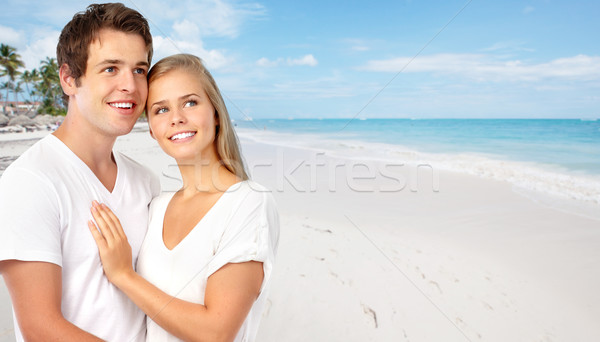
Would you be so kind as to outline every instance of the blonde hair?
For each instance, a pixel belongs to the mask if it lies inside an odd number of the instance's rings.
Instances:
[[[188,72],[197,76],[213,106],[215,110],[216,119],[218,123],[215,134],[215,144],[219,161],[231,172],[243,180],[249,179],[240,152],[239,142],[231,123],[229,115],[220,91],[215,81],[210,73],[205,67],[201,59],[193,55],[187,54],[177,54],[162,59],[151,68],[148,74],[148,84],[174,70],[182,70]]]

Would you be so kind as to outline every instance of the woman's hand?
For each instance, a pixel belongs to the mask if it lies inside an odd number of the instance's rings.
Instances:
[[[124,281],[127,277],[135,273],[132,264],[132,251],[126,236],[118,219],[110,209],[105,204],[98,204],[95,200],[91,209],[96,225],[92,221],[88,221],[88,225],[98,247],[99,252],[104,271],[109,281],[118,287],[120,281]]]

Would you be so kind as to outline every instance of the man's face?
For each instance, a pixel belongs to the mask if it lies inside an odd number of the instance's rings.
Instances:
[[[70,100],[75,106],[74,110],[78,113],[81,120],[82,129],[112,137],[123,135],[129,133],[136,121],[143,111],[148,92],[146,76],[148,68],[148,53],[143,38],[136,34],[130,34],[110,29],[102,29],[99,33],[99,38],[90,43],[86,72],[79,80],[79,85]]]

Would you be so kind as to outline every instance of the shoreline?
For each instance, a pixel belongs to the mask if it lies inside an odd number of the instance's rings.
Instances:
[[[315,134],[298,133],[294,134],[270,131],[264,131],[244,128],[238,131],[238,137],[258,143],[267,144],[275,144],[286,148],[311,150],[311,151],[336,158],[355,160],[360,162],[366,160],[410,167],[420,166],[431,168],[433,172],[451,172],[476,176],[484,179],[509,183],[520,193],[535,200],[558,209],[567,208],[577,214],[600,218],[600,190],[600,174],[584,174],[543,164],[500,159],[495,156],[474,153],[462,152],[452,154],[446,153],[428,153],[410,149],[403,146],[357,140],[324,138]]]

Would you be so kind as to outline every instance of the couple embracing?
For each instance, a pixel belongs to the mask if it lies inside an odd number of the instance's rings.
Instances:
[[[152,39],[147,21],[136,11],[117,3],[90,5],[86,11],[76,14],[62,31],[57,48],[60,80],[68,105],[66,119],[56,131],[39,141],[8,167],[0,180],[0,270],[12,299],[17,340],[36,341],[253,341],[256,335],[277,248],[279,232],[278,216],[272,196],[268,190],[249,180],[240,153],[239,145],[220,92],[214,80],[199,58],[184,54],[166,57],[151,67]],[[144,109],[148,118],[150,133],[164,151],[177,161],[184,184],[178,192],[161,194],[158,180],[149,170],[112,149],[117,137],[129,133]]]

